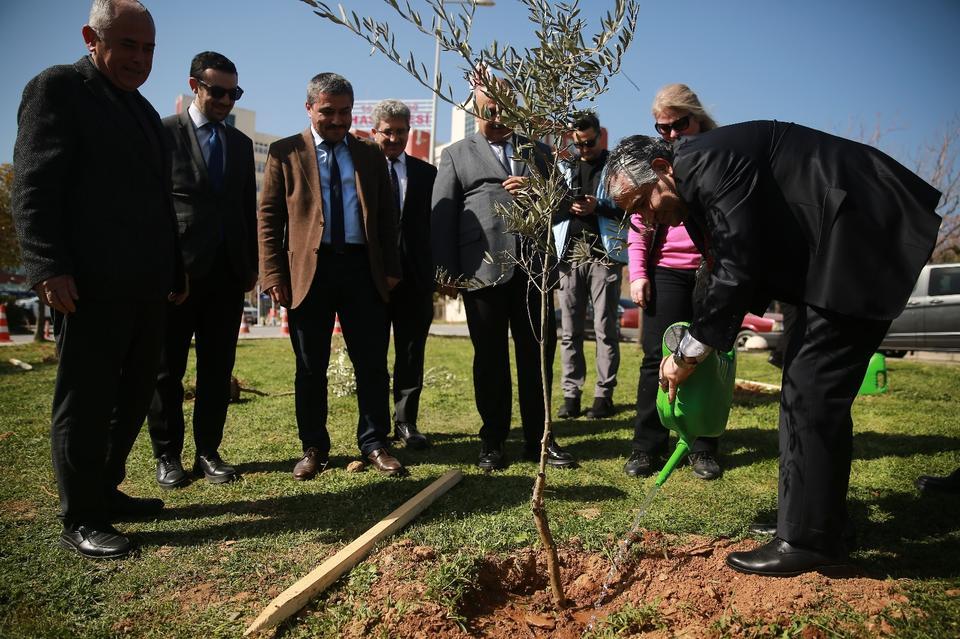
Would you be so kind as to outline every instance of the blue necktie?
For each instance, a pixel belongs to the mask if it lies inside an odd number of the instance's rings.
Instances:
[[[344,209],[340,169],[334,151],[334,144],[327,142],[322,142],[330,157],[330,182],[329,187],[331,208],[329,221],[331,233],[331,243],[336,253],[343,253],[345,246],[345,232]]]
[[[207,163],[208,174],[211,184],[216,192],[222,188],[224,171],[223,160],[223,148],[219,123],[208,122],[205,126],[209,128],[210,134],[209,143],[208,147],[209,151]]]

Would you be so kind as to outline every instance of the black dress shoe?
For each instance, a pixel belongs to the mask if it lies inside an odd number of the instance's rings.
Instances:
[[[726,559],[726,564],[739,572],[777,577],[789,577],[813,571],[830,573],[842,571],[850,567],[846,557],[841,553],[826,553],[818,550],[806,549],[794,546],[782,539],[776,537],[770,542],[751,551],[729,553]]]
[[[157,515],[163,510],[164,503],[161,499],[153,498],[139,498],[130,496],[114,488],[105,496],[104,507],[109,516],[113,519],[132,517],[145,517]]]
[[[124,557],[129,553],[132,547],[129,539],[107,524],[96,524],[94,525],[77,525],[66,528],[62,531],[59,542],[61,547],[74,551],[85,558],[96,559],[110,559]]]
[[[691,452],[688,457],[692,467],[692,471],[695,476],[704,480],[713,480],[719,478],[722,472],[721,468],[716,458],[712,453],[706,452]]]
[[[586,416],[593,419],[601,419],[613,416],[616,413],[612,398],[596,397],[594,400],[593,406],[586,412]]]
[[[551,439],[547,446],[547,454],[546,465],[557,468],[571,468],[577,465],[571,453],[564,450],[555,440]],[[539,463],[540,457],[540,448],[539,444],[535,444],[526,446],[524,456],[527,460]]]
[[[949,494],[955,494],[960,493],[960,468],[959,468],[949,475],[944,477],[936,476],[919,476],[915,483],[916,487],[923,493],[930,493],[937,492]]]
[[[579,417],[581,414],[581,406],[580,397],[565,397],[564,400],[563,407],[557,412],[558,419],[571,419]]]
[[[396,438],[400,439],[408,447],[412,449],[419,450],[426,449],[429,445],[428,439],[421,433],[420,433],[415,425],[410,423],[396,422],[394,428]]]
[[[652,454],[642,450],[634,450],[624,465],[623,470],[628,476],[633,477],[647,476],[657,471],[657,463],[659,460]]]
[[[220,484],[227,483],[234,480],[238,477],[237,471],[220,457],[217,452],[207,456],[199,455],[196,458],[193,470],[194,475],[198,476],[204,476],[209,484]]]
[[[506,467],[506,461],[503,452],[502,444],[495,444],[490,442],[482,441],[481,450],[477,465],[481,470],[488,471],[502,469]]]
[[[180,457],[170,454],[162,454],[157,460],[156,480],[160,487],[166,489],[171,489],[185,486],[189,483],[190,479],[183,467]]]

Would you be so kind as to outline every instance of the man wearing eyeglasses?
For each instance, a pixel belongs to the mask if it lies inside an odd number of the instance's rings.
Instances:
[[[581,410],[581,394],[586,381],[586,364],[584,352],[584,333],[587,305],[592,302],[596,349],[596,378],[593,404],[586,414],[595,420],[614,415],[613,393],[616,386],[620,357],[618,319],[617,313],[623,265],[626,261],[625,241],[626,229],[622,213],[605,194],[602,177],[609,153],[601,142],[602,131],[596,114],[588,113],[576,121],[572,134],[574,144],[578,152],[565,166],[565,176],[574,198],[568,213],[558,216],[559,221],[554,225],[554,237],[560,259],[561,275],[558,296],[561,312],[561,345],[563,405],[557,415],[563,419],[579,417]],[[578,242],[586,242],[590,254],[587,260],[573,260],[574,248]]]
[[[784,358],[779,427],[780,457],[776,538],[752,551],[730,553],[725,562],[737,571],[772,576],[791,576],[806,572],[843,570],[848,560],[845,533],[853,437],[852,407],[870,360],[895,317],[902,312],[920,271],[932,253],[942,219],[936,211],[941,194],[915,174],[876,149],[791,123],[758,120],[722,127],[676,143],[640,136],[625,138],[610,155],[607,182],[610,194],[628,213],[641,215],[645,224],[684,225],[709,263],[704,292],[693,313],[692,323],[675,352],[660,362],[660,384],[673,403],[677,392],[712,350],[731,350],[745,312],[761,312],[773,297],[798,304],[796,322]]]
[[[431,195],[437,171],[431,164],[404,153],[410,133],[410,108],[399,100],[384,100],[375,106],[371,114],[375,127],[370,131],[385,156],[399,219],[399,247],[403,279],[390,293],[388,316],[393,329],[394,347],[393,389],[394,409],[394,436],[410,448],[423,449],[429,445],[427,438],[418,430],[417,423],[423,380],[425,346],[433,316],[433,293],[435,286],[430,240],[430,213]]]
[[[205,51],[192,58],[188,82],[195,98],[185,111],[162,120],[172,145],[173,201],[177,216],[180,245],[192,294],[185,304],[168,308],[161,369],[147,419],[156,462],[156,480],[162,488],[183,487],[190,481],[181,461],[185,433],[183,380],[192,338],[196,341],[197,365],[196,394],[192,419],[195,448],[193,474],[215,485],[235,480],[237,471],[220,456],[219,449],[223,436],[244,293],[254,287],[257,278],[256,193],[253,147],[251,139],[224,121],[242,94],[235,65],[220,53]]]
[[[117,489],[125,477],[125,462],[139,432],[153,392],[161,351],[163,320],[169,298],[181,303],[186,296],[170,191],[170,166],[159,116],[138,90],[150,75],[156,38],[153,18],[142,4],[129,0],[95,0],[82,33],[89,54],[73,64],[47,68],[25,86],[18,116],[12,208],[28,280],[53,310],[59,365],[52,400],[51,451],[59,495],[63,527],[60,546],[92,559],[124,557],[131,549],[131,541],[110,525],[119,518],[157,515],[163,507],[162,500],[133,498]]]
[[[398,248],[396,204],[383,154],[375,144],[360,141],[350,134],[354,93],[351,83],[336,73],[320,73],[309,81],[305,107],[311,125],[305,131],[273,143],[269,149],[258,214],[261,284],[276,302],[289,308],[290,337],[296,358],[295,389],[296,418],[303,454],[293,469],[294,480],[310,480],[327,467],[331,443],[328,431],[327,373],[335,315],[339,315],[343,335],[355,373],[358,405],[357,442],[363,460],[386,476],[405,476],[404,466],[390,452],[387,303],[402,274]]]
[[[520,255],[518,238],[508,230],[495,205],[510,206],[515,193],[526,184],[531,170],[546,171],[550,150],[539,142],[529,151],[530,142],[515,135],[512,129],[501,121],[499,103],[478,85],[474,92],[477,133],[444,149],[432,197],[431,233],[434,260],[438,268],[456,281],[472,283],[462,294],[474,355],[473,369],[476,406],[482,422],[480,432],[481,448],[477,466],[486,472],[504,468],[507,462],[503,447],[510,431],[513,399],[509,338],[514,342],[525,459],[538,461],[545,420],[540,357],[538,313],[530,311],[541,307],[541,295],[526,273],[507,257]],[[547,389],[550,385],[556,338],[552,299],[548,294],[546,349]],[[566,469],[575,465],[574,458],[555,441],[549,441],[547,464]],[[457,289],[446,284],[441,290],[448,295],[458,295]]]

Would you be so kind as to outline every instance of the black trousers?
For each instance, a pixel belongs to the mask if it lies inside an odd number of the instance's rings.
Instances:
[[[365,247],[349,247],[345,254],[334,254],[324,246],[318,255],[318,265],[310,290],[301,304],[289,311],[291,343],[296,356],[295,403],[299,437],[304,450],[315,446],[324,456],[330,452],[330,439],[326,426],[328,415],[327,369],[329,364],[334,316],[338,314],[347,350],[355,372],[358,405],[357,440],[360,451],[364,455],[388,446],[389,426],[389,377],[387,369],[388,334],[386,305],[378,293],[371,276],[367,253]]]
[[[520,412],[525,443],[530,446],[537,445],[543,434],[545,415],[541,380],[539,336],[541,294],[531,284],[528,277],[517,269],[508,283],[463,293],[463,297],[469,331],[474,350],[473,372],[476,404],[482,423],[480,439],[497,444],[503,443],[509,434],[512,409],[512,387],[508,335],[512,335],[515,351]],[[552,296],[548,294],[546,355],[547,389],[552,387],[552,368],[556,345],[556,320],[553,309]]]
[[[888,330],[891,321],[874,321],[855,318],[800,304],[785,355],[782,383],[779,431],[780,460],[777,535],[793,545],[837,552],[846,521],[846,500],[852,456],[852,428],[851,407],[864,377],[869,360]]]
[[[420,397],[423,387],[425,348],[430,326],[433,318],[433,290],[419,288],[406,281],[402,281],[391,293],[388,309],[389,322],[392,326],[395,352],[393,378],[394,422],[417,424]]]
[[[679,321],[691,321],[693,314],[692,296],[695,283],[695,270],[656,267],[651,285],[651,295],[649,303],[643,311],[641,342],[644,353],[638,384],[633,449],[655,454],[666,454],[670,433],[661,423],[656,407],[656,401],[660,364],[662,360],[662,338],[667,327]],[[708,452],[715,455],[718,447],[718,438],[701,437],[695,440],[691,447],[691,452]]]
[[[165,454],[180,456],[184,445],[185,425],[183,409],[184,390],[183,383],[191,342],[195,335],[196,360],[196,389],[193,417],[193,435],[197,454],[207,456],[217,452],[222,440],[230,393],[230,379],[234,365],[239,326],[242,316],[243,292],[223,255],[216,260],[214,268],[207,277],[190,279],[190,296],[181,306],[169,304],[160,370],[154,395],[148,415],[148,427],[155,457]]]
[[[159,364],[166,304],[165,300],[112,302],[80,299],[75,313],[69,315],[55,314],[56,336],[59,362],[53,400],[51,435],[51,453],[61,504],[61,517],[65,526],[105,523],[104,496],[115,489],[125,478],[125,464],[145,417],[153,391]]]

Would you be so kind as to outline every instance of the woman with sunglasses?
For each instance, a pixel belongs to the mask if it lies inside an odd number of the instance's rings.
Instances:
[[[624,466],[624,472],[630,476],[646,476],[659,469],[667,452],[669,433],[660,421],[656,406],[662,335],[667,327],[675,322],[691,320],[693,313],[693,290],[701,256],[683,225],[672,227],[661,226],[650,228],[644,226],[639,215],[632,215],[628,236],[629,269],[631,297],[643,310],[641,342],[644,351],[637,394],[637,413],[634,427],[633,452]],[[655,96],[652,107],[657,132],[668,142],[716,128],[716,123],[705,111],[696,94],[683,83],[664,86]],[[698,438],[692,446],[689,458],[694,475],[706,481],[720,477],[721,469],[717,460],[717,438]]]

